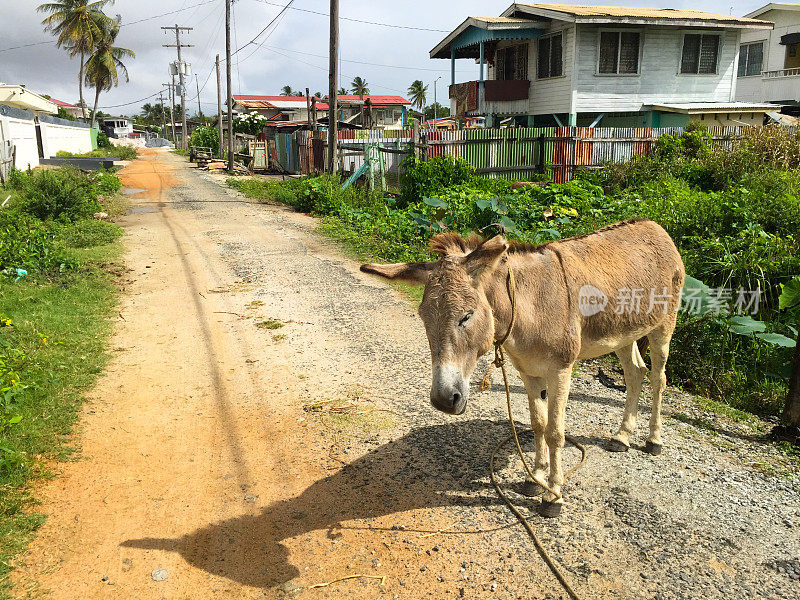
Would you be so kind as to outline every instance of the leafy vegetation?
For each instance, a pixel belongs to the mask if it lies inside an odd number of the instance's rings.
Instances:
[[[84,153],[73,153],[66,151],[58,151],[55,156],[62,157],[87,157],[110,158],[114,158],[118,160],[133,160],[137,158],[137,152],[135,148],[129,146],[119,145],[113,145],[109,142],[106,146],[100,144],[100,135],[106,135],[99,132],[98,137],[98,148],[94,150]]]
[[[204,126],[196,127],[189,138],[189,146],[210,147],[212,152],[215,156],[219,154],[219,132],[216,127]]]
[[[562,184],[533,183],[512,187],[508,181],[479,178],[465,161],[444,157],[421,162],[406,160],[399,196],[378,194],[351,187],[341,191],[338,177],[319,176],[284,182],[233,179],[228,182],[250,196],[287,203],[302,211],[325,216],[324,228],[360,255],[389,261],[431,259],[426,247],[428,237],[441,230],[482,231],[489,236],[502,229],[508,237],[534,244],[585,233],[625,218],[644,217],[661,223],[677,243],[689,273],[715,302],[697,314],[681,314],[669,365],[669,379],[688,390],[736,409],[764,415],[778,415],[785,399],[790,360],[800,318],[796,309],[787,309],[789,298],[798,298],[800,263],[800,138],[779,127],[765,127],[725,149],[713,149],[711,138],[703,127],[690,127],[682,135],[661,137],[653,155],[579,174],[575,180]],[[750,300],[754,290],[759,306],[739,305],[745,314],[736,314],[738,296]]]
[[[111,276],[100,266],[117,258],[122,248],[115,243],[122,231],[118,226],[86,218],[99,204],[101,194],[113,195],[121,187],[118,177],[106,172],[85,174],[70,168],[24,172],[13,171],[3,191],[12,198],[0,212],[0,598],[6,598],[10,589],[7,577],[14,557],[21,552],[45,516],[32,511],[28,482],[32,477],[46,475],[45,461],[66,457],[71,451],[67,440],[84,392],[91,385],[105,363],[104,345],[111,328],[109,317],[117,295]],[[113,212],[114,201],[106,201],[105,210]]]

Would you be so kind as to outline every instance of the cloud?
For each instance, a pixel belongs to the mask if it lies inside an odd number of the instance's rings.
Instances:
[[[175,49],[161,46],[175,42],[173,33],[159,28],[177,24],[195,28],[183,34],[181,42],[194,45],[182,50],[184,60],[191,63],[201,90],[200,98],[204,112],[216,110],[216,80],[213,67],[216,53],[224,57],[224,0],[119,0],[105,12],[121,15],[123,25],[117,44],[135,51],[137,57],[126,61],[131,81],[100,95],[100,105],[105,111],[133,114],[149,99],[117,107],[156,93],[169,78],[167,65],[177,57]],[[284,85],[326,93],[328,86],[328,18],[296,9],[328,13],[328,0],[297,0],[253,45],[248,43],[280,12],[284,0],[238,0],[234,1],[232,47],[241,49],[232,60],[232,88],[235,93],[277,94]],[[428,59],[428,51],[447,34],[365,24],[342,19],[340,26],[341,83],[345,88],[356,74],[367,79],[371,93],[405,94],[410,82],[418,78],[430,84],[441,75],[441,92],[449,82],[449,62]],[[341,3],[340,16],[365,20],[451,31],[469,15],[498,15],[511,3],[507,0],[467,0],[455,3],[450,0],[413,0],[405,3],[350,0]],[[25,84],[31,89],[70,102],[77,102],[78,58],[70,59],[65,51],[56,48],[54,43],[0,52],[0,81]],[[3,6],[4,18],[0,30],[0,49],[54,39],[42,31],[41,15],[34,10],[39,3],[24,0]],[[719,0],[700,2],[659,2],[646,0],[632,3],[639,5],[697,9],[729,14],[732,3]],[[457,78],[464,81],[478,74],[475,63],[463,60],[457,64]],[[195,76],[187,84],[187,111],[197,112]],[[736,4],[733,14],[743,14],[762,5],[762,1]],[[84,91],[87,103],[93,103],[93,89]],[[172,11],[181,11],[154,19],[150,17]],[[624,2],[598,2],[611,5]]]

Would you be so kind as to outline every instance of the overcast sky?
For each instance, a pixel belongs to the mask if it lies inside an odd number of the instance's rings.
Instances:
[[[469,15],[498,15],[511,4],[508,0],[408,0],[404,1],[340,0],[340,31],[341,81],[345,88],[356,74],[366,79],[372,94],[405,94],[410,82],[419,78],[429,84],[429,102],[433,101],[433,80],[442,75],[438,88],[440,103],[449,82],[449,61],[428,59],[428,51]],[[182,36],[182,43],[195,44],[182,53],[198,76],[204,113],[216,111],[216,80],[213,71],[215,53],[224,57],[224,0],[118,0],[105,12],[121,15],[123,27],[116,42],[136,52],[136,58],[127,61],[131,81],[100,95],[100,107],[107,112],[133,115],[168,79],[168,63],[175,58],[175,48],[164,48],[161,44],[174,42],[174,32],[163,32],[159,27],[177,24],[195,28]],[[327,93],[328,18],[308,11],[328,13],[328,0],[297,0],[253,44],[247,45],[280,11],[287,0],[235,0],[233,7],[234,27],[232,47],[242,49],[233,57],[233,93],[278,94],[284,85]],[[57,49],[40,25],[43,16],[35,11],[38,0],[2,0],[3,16],[0,26],[0,82],[24,84],[31,89],[74,104],[78,100],[77,82],[78,60]],[[647,6],[694,9],[741,16],[767,3],[763,1],[736,2],[729,0],[604,2],[596,0],[592,4]],[[464,60],[457,62],[457,80],[470,80],[478,74],[475,63]],[[196,97],[194,76],[187,92],[187,99]],[[346,20],[344,17],[392,25],[388,27]],[[84,93],[90,106],[94,99],[91,89]],[[47,43],[15,49],[5,49],[39,42]],[[197,99],[186,110],[196,113]],[[402,27],[427,28],[440,31],[424,31]]]

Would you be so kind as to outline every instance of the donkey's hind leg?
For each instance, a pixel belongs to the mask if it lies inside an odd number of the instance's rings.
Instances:
[[[654,330],[649,334],[652,369],[651,373],[652,397],[652,407],[649,425],[650,432],[646,442],[645,451],[653,455],[661,454],[663,444],[661,436],[662,426],[661,411],[663,394],[666,384],[665,366],[668,358],[670,342],[674,328],[674,324]]]
[[[606,447],[611,452],[623,452],[628,450],[630,446],[630,437],[635,431],[638,414],[638,401],[641,393],[643,379],[647,369],[642,359],[637,346],[635,342],[617,350],[616,353],[622,365],[626,384],[626,401],[622,423],[618,431],[609,441]]]

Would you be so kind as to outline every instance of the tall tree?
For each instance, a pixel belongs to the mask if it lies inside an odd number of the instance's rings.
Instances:
[[[86,106],[83,96],[83,88],[85,65],[85,57],[93,51],[99,38],[103,36],[104,27],[108,26],[109,17],[103,13],[103,8],[109,4],[113,4],[114,0],[98,0],[91,2],[84,0],[58,0],[38,5],[37,11],[43,13],[51,13],[42,22],[46,30],[57,37],[57,46],[67,49],[71,57],[80,55],[80,65],[78,77],[80,105],[84,118],[86,118]]]
[[[351,87],[353,94],[357,95],[362,99],[364,95],[368,95],[370,92],[367,81],[358,76],[356,76],[351,83]]]
[[[296,94],[295,93],[290,85],[285,85],[281,90],[281,94],[279,95],[286,96],[293,96]]]
[[[421,110],[426,103],[427,98],[426,95],[428,87],[420,80],[414,80],[408,89],[408,93],[410,97],[412,104]]]
[[[103,34],[96,42],[95,50],[86,63],[86,84],[95,87],[95,94],[94,107],[92,112],[91,127],[95,126],[99,96],[102,91],[118,86],[120,73],[129,81],[127,69],[121,59],[126,58],[135,58],[135,53],[131,50],[113,45],[119,32],[119,15],[116,20],[110,20],[103,26]]]

